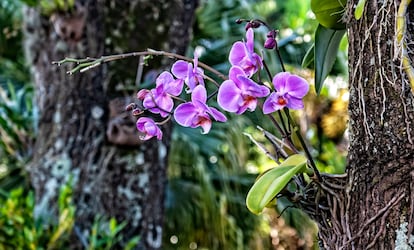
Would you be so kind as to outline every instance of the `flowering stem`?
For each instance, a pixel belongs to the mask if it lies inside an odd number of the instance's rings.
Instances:
[[[322,179],[322,178],[311,155],[305,142],[297,126],[294,121],[291,117],[287,108],[284,108],[284,111],[289,120],[293,127],[293,130],[298,138],[303,148],[308,159],[313,170],[317,177],[318,181],[321,181]]]
[[[290,134],[290,131],[288,129],[285,124],[284,119],[280,110],[277,111],[277,112],[279,116],[280,121],[281,121],[284,133],[286,136],[287,138]],[[269,69],[269,68],[264,60],[262,62],[264,66],[266,72],[268,76],[270,81],[272,81],[272,75]],[[288,119],[288,126],[290,126],[289,121]]]
[[[71,74],[78,72],[84,72],[90,69],[98,66],[105,63],[130,57],[148,56],[152,55],[155,56],[163,56],[171,58],[179,59],[190,62],[193,62],[193,59],[177,54],[163,51],[159,51],[151,49],[147,49],[147,51],[126,53],[116,55],[102,56],[99,58],[95,58],[89,57],[82,59],[66,58],[62,60],[52,62],[52,64],[56,64],[59,66],[66,63],[76,63],[77,66],[66,73]],[[199,61],[197,65],[212,73],[218,77],[223,80],[229,79],[223,74],[211,67]]]
[[[281,56],[277,41],[276,42],[275,49],[277,57],[278,57],[281,67],[283,72],[287,72],[286,71],[283,61],[282,56]]]

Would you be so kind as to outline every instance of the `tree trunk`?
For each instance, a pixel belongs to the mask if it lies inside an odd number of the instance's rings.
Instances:
[[[403,44],[398,42],[396,25],[400,1],[389,0],[379,1],[366,1],[363,15],[359,21],[353,16],[357,0],[349,0],[345,15],[348,19],[350,103],[349,108],[350,120],[349,124],[350,144],[346,176],[326,177],[322,187],[327,198],[325,202],[330,206],[329,212],[317,218],[320,225],[320,235],[326,249],[409,249],[409,239],[414,244],[413,228],[414,223],[414,99],[411,91],[406,69],[402,64]],[[414,58],[412,52],[413,44],[408,42],[413,41],[414,4],[410,4],[407,13],[399,12],[408,30],[399,29],[405,36],[404,43],[408,43],[408,55],[411,65]]]
[[[36,215],[46,218],[53,218],[57,212],[57,196],[61,185],[71,180],[73,184],[76,209],[76,218],[75,229],[78,233],[78,241],[74,246],[84,243],[85,237],[96,215],[114,217],[119,221],[127,221],[128,225],[124,232],[127,237],[140,235],[140,249],[157,249],[161,246],[162,232],[164,191],[166,179],[166,169],[171,127],[170,123],[163,127],[164,137],[162,141],[154,140],[137,144],[136,133],[134,121],[129,120],[129,114],[123,113],[125,99],[109,100],[126,94],[134,96],[138,88],[130,84],[135,82],[138,60],[120,63],[125,71],[113,73],[117,68],[115,64],[95,68],[82,73],[66,75],[67,67],[58,67],[51,65],[51,61],[57,61],[67,57],[79,58],[92,57],[135,50],[144,50],[148,47],[184,54],[188,45],[196,1],[187,0],[163,1],[131,1],[77,0],[73,10],[67,12],[57,11],[47,16],[40,14],[39,8],[26,8],[25,13],[25,48],[32,69],[36,91],[36,101],[39,112],[38,130],[33,159],[29,168],[31,180],[36,193]]]

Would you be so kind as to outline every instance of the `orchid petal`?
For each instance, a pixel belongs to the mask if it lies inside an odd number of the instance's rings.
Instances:
[[[278,101],[278,98],[282,96],[281,95],[277,93],[273,92],[265,101],[263,105],[263,112],[264,114],[268,114],[274,112],[278,110],[282,109],[287,105],[280,105]]]
[[[277,91],[283,94],[286,93],[285,87],[286,88],[287,81],[288,77],[289,79],[290,73],[286,72],[282,72],[277,74],[276,74],[273,79],[272,82],[274,86]]]
[[[290,75],[287,79],[285,89],[287,93],[289,93],[290,96],[293,96],[298,98],[302,98],[308,93],[309,89],[309,85],[306,80],[301,77],[294,75]]]
[[[246,39],[247,39],[246,43],[246,47],[249,53],[253,53],[254,51],[254,32],[252,28],[249,28],[246,33]]]
[[[156,82],[156,86],[163,85],[167,85],[171,82],[175,80],[174,79],[172,75],[172,74],[166,71],[163,72],[157,77]]]
[[[197,114],[196,110],[194,106],[190,101],[189,103],[185,103],[178,105],[176,109],[175,108],[174,117],[175,121],[179,124],[186,127],[190,127],[194,118]]]
[[[197,85],[193,90],[191,97],[191,98],[193,102],[198,101],[204,103],[206,103],[207,99],[207,93],[205,87],[201,85]]]
[[[208,113],[217,121],[224,122],[228,121],[227,120],[226,116],[215,108],[214,107],[210,107]]]
[[[239,42],[234,43],[230,51],[229,58],[230,63],[233,65],[239,65],[240,63],[246,55],[245,46],[246,45],[242,42],[238,41]]]
[[[239,108],[239,104],[242,100],[241,92],[240,90],[232,80],[225,80],[221,85],[218,91],[217,100],[219,105],[225,110],[231,112],[236,112]]]
[[[290,97],[289,99],[288,97],[288,101],[286,106],[291,109],[296,109],[294,110],[302,109],[304,108],[304,104],[302,100],[299,98],[294,97]]]
[[[184,79],[187,77],[188,69],[188,65],[190,64],[182,60],[177,60],[172,66],[171,71],[174,75],[176,77],[180,79]]]

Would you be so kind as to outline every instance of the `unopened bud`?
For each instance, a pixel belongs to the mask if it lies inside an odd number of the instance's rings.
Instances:
[[[276,40],[274,38],[270,37],[268,37],[265,42],[264,45],[265,48],[267,49],[271,49],[275,48],[276,44]]]
[[[137,98],[140,100],[144,100],[145,97],[150,91],[146,89],[144,89],[140,90],[137,94]]]
[[[253,29],[257,28],[261,26],[261,23],[255,20],[253,20],[249,21],[246,25],[245,28],[246,32],[249,28],[253,28]]]
[[[126,111],[131,111],[136,108],[137,105],[135,103],[132,103],[128,104],[125,108]]]
[[[144,111],[140,110],[142,109],[136,108],[132,110],[132,114],[133,116],[137,116],[141,115]]]
[[[238,23],[236,24],[240,24],[244,21],[242,19],[238,19],[234,22]]]

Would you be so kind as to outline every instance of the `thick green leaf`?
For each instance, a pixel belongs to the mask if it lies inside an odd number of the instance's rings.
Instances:
[[[313,68],[314,62],[314,50],[315,44],[312,44],[312,45],[308,50],[305,55],[302,61],[301,67],[302,66],[304,68],[310,67]]]
[[[286,159],[283,163],[260,176],[254,184],[247,195],[246,200],[246,205],[250,211],[256,214],[260,213],[268,203],[272,201],[275,197],[289,182],[294,175],[300,172],[304,172],[306,169],[306,165],[307,159],[303,155],[295,154]]]
[[[363,0],[359,0],[357,5],[355,9],[355,13],[354,14],[356,19],[359,20],[362,16],[364,10],[365,2],[367,1]]]
[[[327,28],[339,30],[345,28],[345,24],[342,20],[342,16],[345,11],[345,7],[348,0],[311,0],[311,8],[316,18],[320,24]]]
[[[337,54],[340,42],[346,31],[345,29],[341,30],[335,30],[326,28],[319,24],[315,33],[315,48],[314,52],[315,68],[315,88],[317,93],[319,94],[322,88],[324,81],[330,72],[336,59]]]

